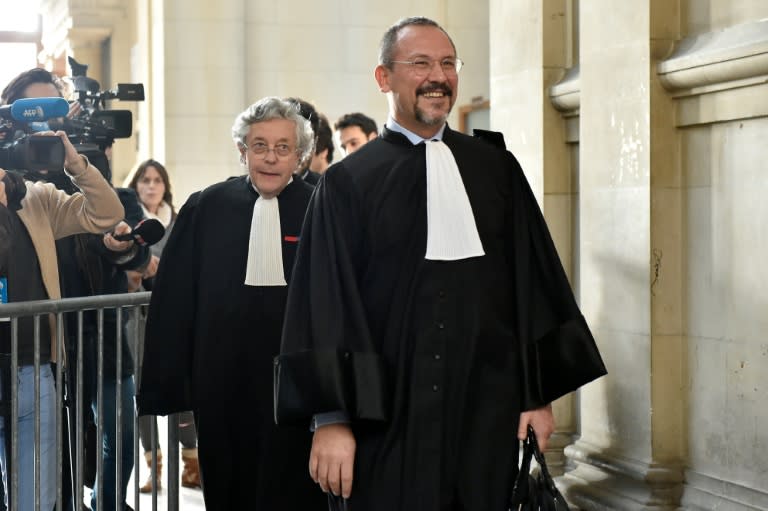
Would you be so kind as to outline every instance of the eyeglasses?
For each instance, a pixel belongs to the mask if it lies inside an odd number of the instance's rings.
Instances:
[[[250,151],[256,155],[259,155],[265,157],[272,150],[277,157],[286,157],[293,153],[294,149],[289,145],[284,143],[280,143],[271,148],[266,144],[262,142],[256,142],[250,146]]]
[[[403,64],[411,66],[414,72],[419,75],[426,75],[430,73],[436,63],[439,63],[440,67],[444,74],[449,75],[458,75],[464,64],[462,60],[458,58],[447,58],[437,61],[420,58],[412,61],[389,61],[393,64]]]

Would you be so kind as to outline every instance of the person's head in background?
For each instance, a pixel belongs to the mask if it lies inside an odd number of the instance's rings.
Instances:
[[[328,120],[324,115],[319,114],[319,123],[318,130],[316,134],[316,142],[315,153],[310,164],[310,170],[321,174],[325,172],[333,160],[334,147],[332,133]]]
[[[60,78],[46,70],[41,68],[33,68],[18,75],[7,84],[0,94],[0,105],[9,105],[20,99],[42,97],[63,97],[65,89],[64,83]]]
[[[0,94],[0,104],[11,104],[17,100],[27,98],[66,97],[68,92],[66,83],[58,76],[42,68],[34,68],[16,75]],[[111,183],[112,177],[110,163],[113,140],[103,142],[97,147],[76,146],[79,153],[84,154],[94,166],[98,168],[106,180]],[[61,173],[42,170],[43,171],[28,172],[26,177],[31,180],[44,180],[52,183],[59,188],[69,193],[73,193],[76,189],[70,179]],[[70,116],[80,111],[80,107],[75,103],[70,105]]]
[[[53,97],[64,97],[65,89],[65,84],[59,77],[44,69],[40,68],[33,68],[18,75],[9,82],[0,95],[0,104],[11,104],[19,99],[28,98]]]
[[[159,162],[153,159],[149,159],[140,163],[129,184],[129,187],[136,191],[140,202],[146,210],[155,215],[157,215],[160,208],[164,202],[170,209],[172,217],[175,217],[175,211],[172,200],[173,200],[169,175],[165,167]]]
[[[309,122],[313,135],[313,144],[316,143],[317,135],[319,130],[320,122],[319,114],[313,104],[297,97],[290,97],[285,100],[298,106],[297,107],[299,114]],[[304,162],[304,167],[308,166],[309,161]]]
[[[358,112],[346,114],[339,118],[334,125],[334,129],[338,134],[341,149],[345,156],[356,151],[365,144],[378,136],[378,129],[374,120],[367,116]]]
[[[232,136],[240,154],[240,161],[247,168],[251,183],[265,199],[276,197],[289,183],[294,173],[298,172],[310,161],[314,148],[314,134],[308,120],[300,114],[298,102],[272,97],[267,97],[258,101],[237,116],[232,128]]]

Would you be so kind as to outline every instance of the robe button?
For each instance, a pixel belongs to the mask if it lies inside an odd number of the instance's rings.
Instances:
[[[434,354],[434,359],[439,361],[441,359],[441,355],[439,354]]]
[[[439,297],[442,298],[443,298],[447,295],[446,294],[444,291],[440,291],[439,293]]]
[[[434,392],[438,392],[439,390],[439,386],[435,384],[435,385],[432,386],[433,393]]]
[[[445,326],[443,322],[438,322],[437,327],[441,330],[445,328]]]

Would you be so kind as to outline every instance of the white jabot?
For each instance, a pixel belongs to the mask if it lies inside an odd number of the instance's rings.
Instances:
[[[446,144],[439,140],[426,141],[427,209],[427,224],[428,228],[426,258],[432,260],[457,260],[481,256],[485,255],[476,225],[472,209],[458,168],[452,153]]]
[[[278,198],[265,199],[260,196],[256,201],[254,205],[249,242],[249,246],[245,281],[245,285],[254,286],[283,286],[287,285],[285,278],[282,257],[282,246]]]

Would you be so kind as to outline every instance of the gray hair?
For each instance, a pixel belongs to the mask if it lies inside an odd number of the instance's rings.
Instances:
[[[276,119],[284,119],[294,122],[296,126],[296,138],[300,164],[307,162],[312,157],[314,150],[314,133],[309,122],[299,114],[298,104],[275,97],[265,97],[250,106],[236,117],[232,129],[232,137],[239,147],[245,146],[245,139],[251,125],[260,122]]]
[[[403,18],[387,29],[382,38],[379,47],[378,65],[379,64],[391,69],[396,49],[396,45],[399,33],[403,29],[409,26],[425,26],[434,27],[442,31],[446,35],[456,54],[456,47],[448,33],[435,21],[425,17],[410,17],[408,18]]]

